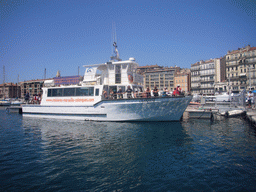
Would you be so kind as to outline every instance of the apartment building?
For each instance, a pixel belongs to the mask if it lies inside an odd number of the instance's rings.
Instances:
[[[226,59],[226,73],[227,81],[230,82],[230,86],[232,91],[239,91],[239,92],[245,89],[249,90],[251,89],[252,90],[256,89],[256,47],[250,47],[250,45],[247,46],[243,48],[238,48],[237,50],[229,51],[227,52]]]
[[[176,73],[174,79],[174,87],[180,86],[182,92],[187,93],[185,94],[190,93],[191,89],[190,91],[191,84],[190,69],[182,69],[181,71]]]
[[[0,87],[0,98],[18,98],[16,97],[20,98],[21,94],[21,92],[19,84],[15,83],[17,84],[11,83],[4,83],[6,84],[1,84]]]
[[[22,82],[20,82],[21,92],[21,98],[24,98],[27,92],[32,96],[35,94],[40,94],[38,93],[42,94],[42,89],[40,88],[42,88],[44,83],[44,79],[39,79],[35,80],[31,80]]]
[[[158,66],[157,64],[155,65],[151,65],[141,66],[137,67],[137,73],[142,75],[146,72],[160,70],[164,69],[164,67],[162,66]]]
[[[144,88],[148,87],[153,90],[156,85],[159,90],[163,90],[166,86],[167,87],[169,91],[173,91],[174,87],[174,77],[176,72],[180,71],[180,68],[178,67],[171,67],[169,68],[164,68],[156,70],[150,71],[145,71],[144,74]]]
[[[223,65],[224,65],[223,60],[222,58],[218,59],[212,59],[204,61],[201,61],[191,65],[191,93],[194,94],[198,94],[213,95],[215,92],[215,84],[224,80],[225,76],[222,69],[224,68]]]

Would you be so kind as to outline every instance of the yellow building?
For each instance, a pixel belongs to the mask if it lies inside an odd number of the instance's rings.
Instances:
[[[180,86],[182,92],[187,93],[185,94],[190,93],[191,82],[190,81],[190,70],[186,70],[186,71],[177,72],[175,75],[174,80],[174,87]]]

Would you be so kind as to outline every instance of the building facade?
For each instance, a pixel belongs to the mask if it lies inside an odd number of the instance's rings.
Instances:
[[[165,68],[161,66],[158,66],[157,64],[155,65],[151,65],[141,66],[137,67],[137,71],[135,71],[139,74],[144,75],[145,72],[155,71],[159,70],[163,70]]]
[[[174,87],[180,86],[182,92],[186,93],[184,94],[188,94],[192,91],[190,89],[191,87],[191,83],[190,70],[188,69],[183,69],[185,70],[181,70],[181,71],[176,73],[174,79]]]
[[[42,94],[42,88],[44,84],[44,79],[39,79],[35,80],[31,80],[22,82],[20,82],[21,92],[21,98],[24,98],[27,92],[28,92],[30,96],[32,96],[36,94],[38,95],[39,93]]]
[[[173,91],[174,87],[174,77],[176,72],[180,70],[180,68],[178,67],[171,67],[169,68],[164,68],[161,70],[149,71],[145,71],[144,74],[144,86],[145,90],[148,86],[150,89],[154,89],[155,85],[159,90],[163,90],[166,86],[169,91]]]
[[[194,94],[199,94],[201,93],[201,89],[199,88],[201,88],[200,73],[200,63],[198,62],[196,63],[191,65],[191,93]]]
[[[239,48],[238,50],[228,51],[227,55],[226,56],[226,73],[227,81],[230,82],[230,86],[232,91],[239,91],[239,92],[245,89],[249,90],[253,90],[256,89],[256,68],[255,70],[256,64],[256,47],[250,47],[250,45],[247,46],[243,48]]]
[[[0,87],[0,98],[20,98],[21,96],[21,94],[20,85],[16,83],[17,84],[11,83],[4,83],[6,84],[1,84]]]
[[[194,94],[199,94],[212,95],[216,92],[214,87],[216,83],[223,81],[225,77],[224,73],[222,69],[224,68],[223,66],[224,64],[221,59],[217,58],[219,59],[212,59],[204,61],[201,61],[191,65],[191,93]]]

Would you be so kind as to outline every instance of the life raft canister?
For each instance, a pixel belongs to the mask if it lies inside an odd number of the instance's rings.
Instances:
[[[131,82],[132,84],[133,80],[133,76],[132,75],[128,75],[128,79],[130,83]]]

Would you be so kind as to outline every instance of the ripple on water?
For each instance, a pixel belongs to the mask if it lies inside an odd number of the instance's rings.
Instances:
[[[2,134],[0,136],[0,157],[1,191],[20,191],[124,191],[235,191],[254,190],[256,185],[254,180],[256,171],[255,130],[242,119],[227,119],[222,121],[192,120],[182,122],[132,123],[90,122],[24,118],[19,115],[9,115],[0,111],[0,126]]]

